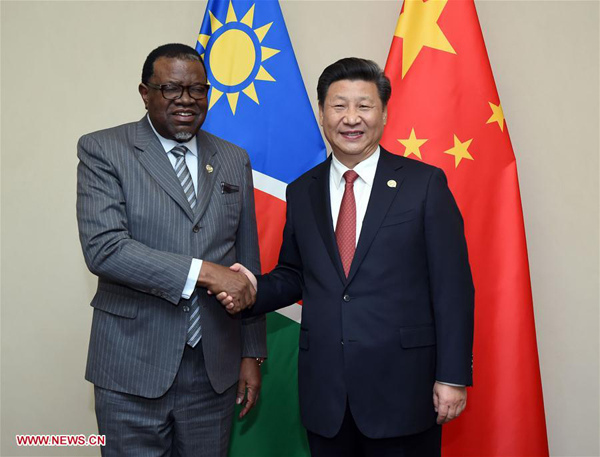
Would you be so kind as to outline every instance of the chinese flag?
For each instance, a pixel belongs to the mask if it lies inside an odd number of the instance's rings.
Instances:
[[[445,426],[443,436],[443,455],[448,456],[548,456],[548,450],[524,226],[515,159],[473,0],[406,0],[401,11],[385,70],[392,83],[392,95],[388,108],[388,120],[382,141],[383,146],[394,153],[432,164],[443,169],[463,215],[475,288],[474,388],[469,389],[467,409],[459,419]]]

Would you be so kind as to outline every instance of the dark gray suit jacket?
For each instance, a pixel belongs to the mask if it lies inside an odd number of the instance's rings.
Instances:
[[[147,119],[82,136],[78,145],[78,187],[77,210],[80,238],[86,262],[91,272],[98,276],[98,290],[91,303],[94,310],[86,373],[86,379],[100,387],[150,398],[160,397],[170,387],[178,370],[186,340],[189,313],[181,296],[193,257],[225,265],[239,262],[259,273],[260,267],[251,167],[246,151],[203,131],[198,131],[198,202],[195,213],[191,210],[170,161]],[[219,303],[203,289],[198,289],[201,310],[202,342],[207,372],[214,389],[221,393],[238,380],[241,357],[266,356],[265,316],[244,319],[228,315]],[[239,192],[222,193],[221,182],[239,186]]]

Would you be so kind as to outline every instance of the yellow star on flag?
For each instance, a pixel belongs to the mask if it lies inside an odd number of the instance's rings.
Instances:
[[[428,140],[426,139],[417,139],[414,128],[412,128],[409,138],[405,139],[397,139],[405,148],[404,157],[408,157],[412,154],[416,155],[420,159],[422,159],[421,153],[419,148]]]
[[[448,0],[429,0],[425,2],[421,0],[405,0],[404,9],[399,18],[395,33],[395,36],[403,38],[402,57],[402,79],[404,77],[421,51],[423,47],[427,47],[454,54],[456,53],[446,37],[437,23],[437,22]]]
[[[468,149],[473,139],[470,139],[462,143],[455,134],[454,136],[454,147],[448,150],[444,151],[444,153],[455,156],[455,168],[457,168],[460,163],[462,159],[474,160],[470,153],[469,153]]]
[[[493,113],[491,117],[487,120],[486,124],[491,124],[489,123],[497,122],[501,130],[502,131],[503,131],[504,123],[505,118],[504,117],[503,110],[500,103],[498,105],[492,104],[494,103],[489,102],[490,108],[491,108]]]

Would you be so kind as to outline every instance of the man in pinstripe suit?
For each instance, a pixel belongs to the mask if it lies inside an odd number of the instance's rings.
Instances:
[[[232,291],[240,302],[253,302],[255,292],[245,276],[223,267],[239,261],[256,273],[260,270],[251,168],[245,151],[200,129],[207,112],[206,68],[195,49],[173,43],[156,48],[146,59],[139,90],[148,113],[142,120],[82,136],[78,145],[78,188],[77,211],[80,237],[87,266],[98,278],[98,288],[91,304],[94,309],[86,376],[95,386],[96,412],[100,433],[106,435],[105,456],[225,456],[227,452],[234,402],[245,403],[241,417],[254,405],[260,388],[259,360],[266,356],[265,316],[242,319],[230,316],[208,292]]]

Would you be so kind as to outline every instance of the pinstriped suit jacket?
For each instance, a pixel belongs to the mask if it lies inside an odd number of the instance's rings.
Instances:
[[[193,257],[225,265],[238,261],[257,273],[260,268],[251,168],[248,156],[241,148],[200,130],[196,136],[198,143],[198,194],[196,211],[192,211],[167,156],[147,119],[82,136],[78,144],[78,178],[77,211],[80,239],[88,269],[98,277],[98,288],[91,304],[94,308],[86,374],[86,379],[100,387],[150,398],[160,397],[170,387],[178,370],[185,344],[189,314],[184,311],[185,300],[181,296]],[[257,357],[266,355],[265,316],[244,319],[227,314],[215,299],[199,288],[198,293],[201,312],[202,343],[208,375],[214,389],[221,393],[237,381],[242,356]],[[239,186],[239,192],[221,193],[221,181]],[[210,164],[214,171],[208,174],[206,166]]]

